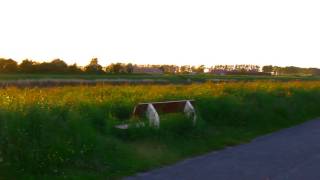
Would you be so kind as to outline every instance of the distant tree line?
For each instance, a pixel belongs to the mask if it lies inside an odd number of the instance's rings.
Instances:
[[[0,58],[0,73],[48,73],[71,74],[79,74],[83,73],[94,74],[102,74],[107,72],[114,73],[123,73],[121,72],[130,73],[133,71],[133,66],[131,63],[127,64],[118,63],[110,65],[104,68],[99,64],[97,58],[92,58],[89,64],[83,67],[81,67],[76,64],[69,65],[60,59],[55,59],[50,62],[42,62],[40,63],[32,60],[26,59],[19,64],[15,61],[11,59]]]
[[[282,67],[269,65],[263,66],[261,70],[259,65],[249,65],[243,64],[245,65],[216,65],[210,68],[209,67],[209,72],[217,74],[238,74],[259,75],[309,75],[320,75],[320,69],[316,68],[304,68],[292,66]]]
[[[276,75],[320,75],[320,69],[316,68],[304,68],[292,66],[283,67],[268,65],[267,66],[263,66],[262,71],[264,72],[268,72],[272,73]]]
[[[259,72],[260,70],[260,66],[256,65],[252,65],[245,64],[241,65],[216,65],[210,68],[210,71],[213,72]]]
[[[76,64],[69,65],[60,59],[55,59],[49,62],[39,62],[27,59],[23,60],[19,65],[15,60],[11,59],[0,58],[0,73],[41,73],[74,74],[103,74],[107,73],[111,74],[126,73],[142,73],[146,72],[153,73],[151,72],[170,74],[179,74],[202,73],[207,72],[217,74],[253,74],[262,75],[266,74],[285,75],[320,75],[320,69],[316,68],[303,68],[291,66],[285,67],[273,66],[271,65],[263,66],[261,70],[260,66],[247,64],[237,65],[217,65],[207,68],[203,65],[197,66],[184,65],[180,66],[174,65],[138,65],[130,63],[127,64],[123,63],[113,63],[103,67],[104,66],[100,65],[97,58],[92,58],[88,65],[81,67]]]
[[[238,65],[216,65],[210,68],[209,71],[210,73],[224,75],[271,75],[271,73],[267,72],[261,72],[260,70],[260,66],[256,65],[246,64],[242,64]]]
[[[186,66],[168,65],[138,65],[130,63],[127,64],[123,63],[113,63],[108,65],[104,67],[100,65],[97,58],[92,58],[88,65],[81,67],[76,64],[69,65],[60,59],[55,59],[49,62],[39,62],[27,59],[23,60],[19,65],[15,60],[11,59],[0,58],[0,73],[47,73],[70,74],[80,74],[84,73],[91,74],[97,74],[112,73],[116,74],[121,73],[134,73],[136,68],[137,69],[143,70],[138,72],[143,72],[144,69],[155,69],[159,72],[168,74],[183,73],[203,73],[205,69],[205,65],[197,66],[192,66],[184,65]]]

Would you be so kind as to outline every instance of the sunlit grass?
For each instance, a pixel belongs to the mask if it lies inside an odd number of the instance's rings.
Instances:
[[[258,81],[254,82],[212,83],[185,85],[110,85],[40,88],[18,88],[10,87],[0,90],[0,171],[7,172],[8,178],[13,177],[87,177],[98,178],[119,177],[171,163],[184,158],[232,145],[247,142],[254,137],[296,124],[320,115],[319,105],[320,101],[320,81],[300,82],[296,81],[286,82]],[[198,116],[198,123],[194,128],[182,114],[175,114],[161,115],[161,128],[158,130],[147,127],[141,128],[133,128],[126,131],[114,129],[113,125],[130,121],[132,111],[135,105],[140,102],[175,100],[180,99],[195,99]]]

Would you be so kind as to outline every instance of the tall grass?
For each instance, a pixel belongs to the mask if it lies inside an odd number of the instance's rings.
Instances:
[[[12,87],[0,90],[0,173],[9,178],[65,177],[69,178],[86,177],[117,177],[174,162],[179,159],[236,144],[249,141],[253,137],[297,124],[320,115],[320,81],[300,82],[258,82],[219,83],[215,84],[211,83],[187,85],[150,85],[88,86],[20,89]],[[114,129],[113,126],[127,121],[131,118],[131,113],[135,104],[142,102],[172,100],[178,99],[195,99],[198,116],[198,122],[195,128],[182,114],[173,114],[161,115],[161,128],[157,130],[148,127],[125,130]]]

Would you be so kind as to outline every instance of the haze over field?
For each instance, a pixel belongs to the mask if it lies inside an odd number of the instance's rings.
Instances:
[[[51,60],[55,58],[63,58],[68,64],[77,63],[84,66],[93,57],[98,57],[101,64],[108,64],[112,62],[130,62],[140,64],[188,64],[195,65],[204,64],[208,66],[216,64],[256,64],[261,65],[270,64],[284,66],[291,65],[303,67],[320,67],[320,26],[319,22],[320,12],[320,2],[315,0],[276,0],[264,1],[246,0],[242,1],[230,0],[221,1],[191,0],[164,0],[160,1],[144,0],[114,0],[110,1],[94,0],[57,0],[53,1],[33,0],[0,0],[0,23],[0,57],[12,58],[20,61],[25,58],[30,58],[36,60]]]

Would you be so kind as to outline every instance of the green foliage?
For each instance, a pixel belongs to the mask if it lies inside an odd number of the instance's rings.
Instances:
[[[36,72],[36,62],[26,59],[22,61],[19,65],[19,72],[26,73],[32,73]]]
[[[266,65],[268,66],[263,66],[262,71],[266,73],[269,73],[273,71],[273,66],[271,65]]]
[[[71,64],[73,65],[69,65],[68,68],[67,72],[71,73],[72,74],[78,74],[82,73],[81,67],[80,69],[77,65],[78,64]]]
[[[92,58],[92,59],[89,64],[89,66],[88,64],[85,68],[85,72],[88,73],[99,74],[103,73],[102,66],[98,64],[98,59],[96,58]]]
[[[131,69],[126,70],[128,69],[127,68],[125,64],[119,63],[115,63],[110,64],[110,65],[106,67],[107,71],[107,72],[112,73],[122,73],[131,71],[132,72],[132,64],[131,65],[129,68],[131,68]]]
[[[204,65],[196,66],[184,65],[180,66],[176,65],[155,65],[157,64],[149,65],[134,65],[131,63],[126,64],[124,63],[113,63],[103,68],[98,62],[98,58],[92,58],[89,64],[83,69],[75,64],[71,65],[67,65],[62,59],[55,59],[50,62],[37,62],[26,59],[19,64],[15,61],[11,59],[0,58],[0,74],[26,73],[31,74],[37,73],[44,74],[103,74],[106,72],[112,74],[126,73],[129,74],[136,73],[149,74],[147,73],[160,74],[164,73],[167,74],[204,74],[206,69],[211,73],[220,75],[222,74],[231,75],[270,76],[272,72],[278,75],[311,76],[309,75],[316,76],[320,75],[320,68],[304,68],[292,66],[281,67],[269,65],[261,67],[263,72],[260,72],[260,66],[251,64],[225,65],[217,65],[209,68]]]
[[[18,66],[17,67],[17,62],[13,61],[15,60],[10,59],[6,59],[0,58],[0,73],[13,73],[17,72]]]
[[[320,101],[320,82],[274,82],[259,81],[255,82],[221,83],[212,83],[185,85],[158,85],[86,86],[46,88],[27,88],[23,89],[9,88],[0,90],[0,172],[6,172],[5,179],[25,179],[29,177],[38,179],[59,178],[85,178],[102,179],[119,177],[129,175],[136,172],[172,163],[180,159],[248,141],[256,136],[301,123],[309,119],[314,118],[320,115],[318,105]],[[160,114],[161,122],[160,129],[149,128],[147,119],[130,119],[131,113],[135,104],[141,102],[171,100],[177,99],[195,99],[198,118],[196,126],[186,117],[182,113],[172,114]],[[128,123],[131,128],[124,130],[115,129],[114,125]],[[137,126],[135,122],[144,122],[145,126]]]

